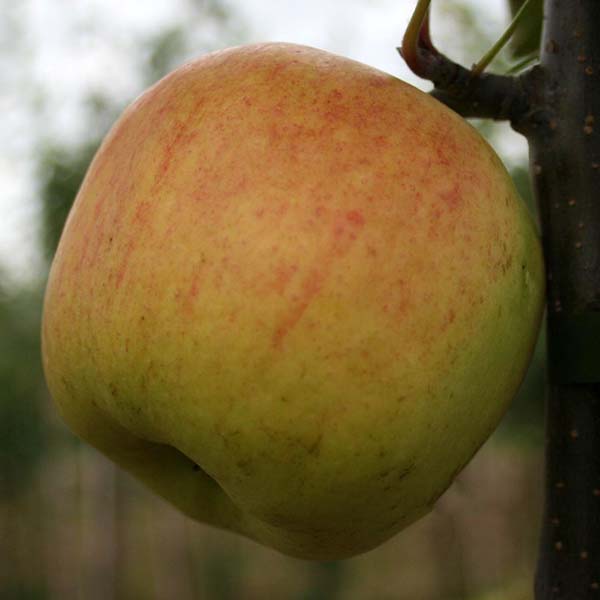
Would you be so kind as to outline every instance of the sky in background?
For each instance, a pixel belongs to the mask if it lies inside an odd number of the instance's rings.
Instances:
[[[44,138],[74,141],[85,137],[86,115],[83,100],[93,90],[108,90],[125,104],[139,93],[139,78],[135,70],[138,64],[130,58],[140,49],[134,45],[141,36],[150,35],[178,22],[189,6],[184,0],[0,0],[0,134],[3,143],[0,152],[0,265],[5,265],[20,279],[26,279],[39,263],[33,158],[37,147]],[[345,55],[391,73],[426,90],[432,86],[409,73],[396,51],[416,0],[279,0],[228,0],[234,19],[240,25],[228,40],[220,40],[216,32],[205,32],[209,44],[216,48],[224,44],[274,40],[307,44]],[[469,55],[469,41],[457,26],[450,0],[433,0],[432,33],[439,47],[455,59],[468,65],[481,57]],[[506,0],[486,0],[481,26],[492,40],[499,36],[507,23]],[[506,127],[498,148],[503,157],[522,156],[526,151],[523,141]],[[481,9],[482,2],[471,0],[470,4]]]

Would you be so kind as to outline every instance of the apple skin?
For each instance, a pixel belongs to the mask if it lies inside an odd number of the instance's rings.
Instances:
[[[472,127],[434,99],[391,76],[350,60],[304,46],[276,43],[237,47],[205,56],[179,68],[141,95],[118,120],[95,157],[69,216],[50,272],[45,301],[42,342],[45,372],[51,393],[71,429],[194,519],[236,531],[290,555],[311,559],[338,559],[369,550],[428,512],[498,423],[524,376],[538,333],[543,304],[543,260],[535,227],[497,155]]]

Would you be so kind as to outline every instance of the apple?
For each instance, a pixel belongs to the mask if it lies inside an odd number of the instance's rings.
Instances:
[[[311,559],[337,559],[368,551],[426,513],[497,425],[522,380],[537,337],[543,303],[543,261],[535,226],[498,157],[475,129],[437,101],[396,78],[359,63],[312,48],[276,43],[244,46],[213,53],[180,67],[141,95],[118,120],[93,160],[66,224],[49,276],[43,318],[43,358],[49,388],[63,417],[72,430],[191,517],[242,534],[291,555]]]

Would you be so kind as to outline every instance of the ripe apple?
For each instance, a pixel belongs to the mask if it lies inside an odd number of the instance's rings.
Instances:
[[[210,54],[178,68],[139,97],[113,127],[93,161],[65,227],[48,281],[43,322],[44,365],[51,393],[72,430],[195,519],[238,532],[291,555],[313,559],[336,559],[369,550],[429,511],[459,471],[495,428],[524,375],[538,331],[543,302],[543,263],[535,226],[496,154],[470,125],[432,98],[393,77],[353,61],[308,47],[276,43],[240,47]]]

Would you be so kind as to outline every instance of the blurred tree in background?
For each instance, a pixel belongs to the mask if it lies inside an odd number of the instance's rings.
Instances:
[[[44,449],[44,432],[42,412],[42,403],[46,402],[41,366],[39,358],[39,338],[41,289],[23,289],[13,290],[0,288],[1,299],[0,306],[0,386],[2,392],[2,400],[0,404],[0,473],[2,484],[0,491],[2,498],[9,501],[19,495],[31,480]]]
[[[0,272],[0,599],[141,598],[263,599],[266,595],[303,600],[370,598],[482,600],[496,598],[487,590],[499,586],[503,600],[527,600],[530,596],[528,579],[533,567],[538,522],[541,424],[545,356],[541,342],[525,383],[499,431],[440,502],[433,514],[382,548],[358,558],[342,562],[310,564],[283,557],[237,537],[190,523],[115,469],[91,449],[78,443],[57,419],[44,386],[39,347],[39,331],[44,281],[65,220],[90,161],[105,133],[124,106],[108,87],[92,92],[85,101],[86,133],[81,139],[64,141],[41,130],[35,169],[38,193],[39,242],[43,255],[41,273],[31,281],[17,282]],[[178,10],[185,15],[177,24],[134,41],[138,93],[188,57],[244,40],[243,29],[229,6],[217,0],[181,1]],[[444,7],[469,32],[467,50],[472,60],[492,43],[489,35],[480,29],[478,16],[455,0]],[[527,165],[512,165],[511,171],[517,187],[532,209]],[[12,11],[0,27],[0,53],[19,46],[5,42],[19,30]],[[502,131],[486,122],[480,128],[493,141]],[[514,54],[526,53],[523,40]],[[33,107],[44,100],[34,93]],[[500,58],[502,69],[509,63]]]

